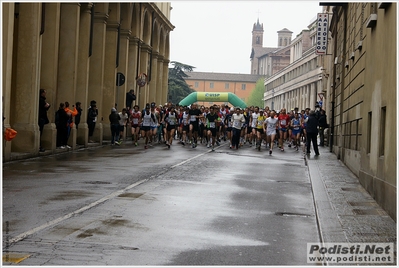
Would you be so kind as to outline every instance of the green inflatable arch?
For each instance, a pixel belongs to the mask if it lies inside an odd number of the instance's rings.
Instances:
[[[229,93],[223,92],[193,92],[181,101],[180,101],[179,105],[183,106],[187,106],[197,101],[221,102],[227,102],[231,103],[234,107],[246,108],[247,106],[244,101],[242,101],[239,97],[232,93],[228,92]]]

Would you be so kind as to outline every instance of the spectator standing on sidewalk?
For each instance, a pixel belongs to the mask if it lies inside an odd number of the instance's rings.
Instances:
[[[129,112],[132,109],[133,101],[137,100],[136,99],[136,95],[134,94],[134,90],[132,89],[130,89],[130,91],[126,93],[126,108]]]
[[[319,123],[317,117],[316,119],[316,114],[314,110],[310,110],[308,118],[306,125],[307,145],[306,143],[307,149],[306,154],[310,154],[310,147],[311,143],[313,144],[313,148],[316,156],[320,155],[319,154],[318,146],[317,141],[318,129]]]
[[[77,113],[75,117],[75,124],[77,130],[78,128],[78,126],[80,123],[82,113],[81,102],[76,102],[76,108],[75,108],[77,111]]]
[[[96,105],[96,101],[92,100],[90,103],[90,106],[88,110],[87,121],[88,126],[89,130],[89,142],[92,143],[93,143],[92,138],[94,131],[97,119],[98,114],[98,110]]]
[[[120,125],[119,121],[121,119],[115,108],[112,108],[109,116],[111,132],[112,137],[111,140],[111,145],[118,144],[116,145],[120,145],[119,141]]]
[[[58,110],[55,114],[55,122],[57,131],[56,142],[56,146],[59,148],[64,149],[66,145],[67,126],[68,124],[69,116],[65,110],[65,104],[61,102]]]
[[[324,133],[325,129],[328,128],[327,120],[326,118],[325,111],[322,109],[321,108],[319,119],[319,132],[320,142],[319,146],[325,147],[324,146],[324,138],[325,140]]]
[[[68,141],[72,128],[73,128],[73,124],[74,118],[78,113],[78,112],[75,107],[72,111],[69,107],[69,102],[65,102],[65,107],[64,109],[69,116],[67,127],[67,132],[66,137],[65,144],[67,148],[72,148],[68,145]],[[73,105],[72,105],[73,107],[75,106]]]
[[[39,94],[40,92],[39,105],[39,118],[38,122],[40,133],[40,145],[39,150],[40,152],[44,152],[46,150],[42,147],[41,142],[41,137],[43,132],[44,126],[44,125],[49,123],[49,118],[48,120],[47,112],[50,107],[50,105],[46,100],[46,90],[44,89],[40,89]]]

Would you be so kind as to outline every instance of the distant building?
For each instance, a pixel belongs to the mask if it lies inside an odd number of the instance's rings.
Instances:
[[[290,50],[289,45],[291,44],[292,32],[285,28],[277,32],[278,34],[278,39],[277,41],[278,47],[263,47],[263,24],[259,24],[259,18],[256,23],[255,22],[253,26],[252,37],[252,48],[250,56],[251,64],[251,74],[264,75],[262,76],[268,77],[276,73],[281,70],[285,67],[290,63]]]
[[[288,111],[297,107],[301,110],[307,108],[315,109],[315,103],[321,101],[318,93],[323,93],[321,79],[322,72],[318,58],[315,52],[316,20],[315,20],[293,40],[291,41],[290,45],[282,49],[285,53],[289,53],[290,57],[290,62],[283,68],[270,76],[265,78],[265,92],[264,96],[265,106],[269,106],[272,109],[279,110],[285,107]]]
[[[245,74],[225,73],[201,72],[190,72],[186,73],[189,77],[185,78],[186,83],[194,90],[197,92],[228,92],[232,93],[236,95],[245,102],[247,102],[248,98],[255,87],[258,80],[264,76],[258,75]],[[215,104],[211,102],[202,102],[198,101],[197,103],[201,105],[208,106]],[[223,104],[228,104],[227,102],[225,103],[215,103],[220,105]]]

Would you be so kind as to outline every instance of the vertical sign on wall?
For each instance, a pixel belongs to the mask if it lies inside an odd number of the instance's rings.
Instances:
[[[326,55],[327,51],[328,33],[328,14],[326,13],[318,13],[317,18],[317,25],[316,46],[316,54],[319,55]]]

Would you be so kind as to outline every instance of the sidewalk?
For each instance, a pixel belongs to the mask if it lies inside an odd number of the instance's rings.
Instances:
[[[382,242],[386,243],[393,242],[395,247],[395,265],[396,263],[396,224],[392,218],[384,211],[361,185],[356,177],[342,162],[337,159],[336,155],[330,152],[328,147],[319,147],[320,153],[320,157],[315,157],[313,151],[310,155],[305,156],[309,171],[309,175],[311,180],[322,242],[346,242],[351,243]]]

